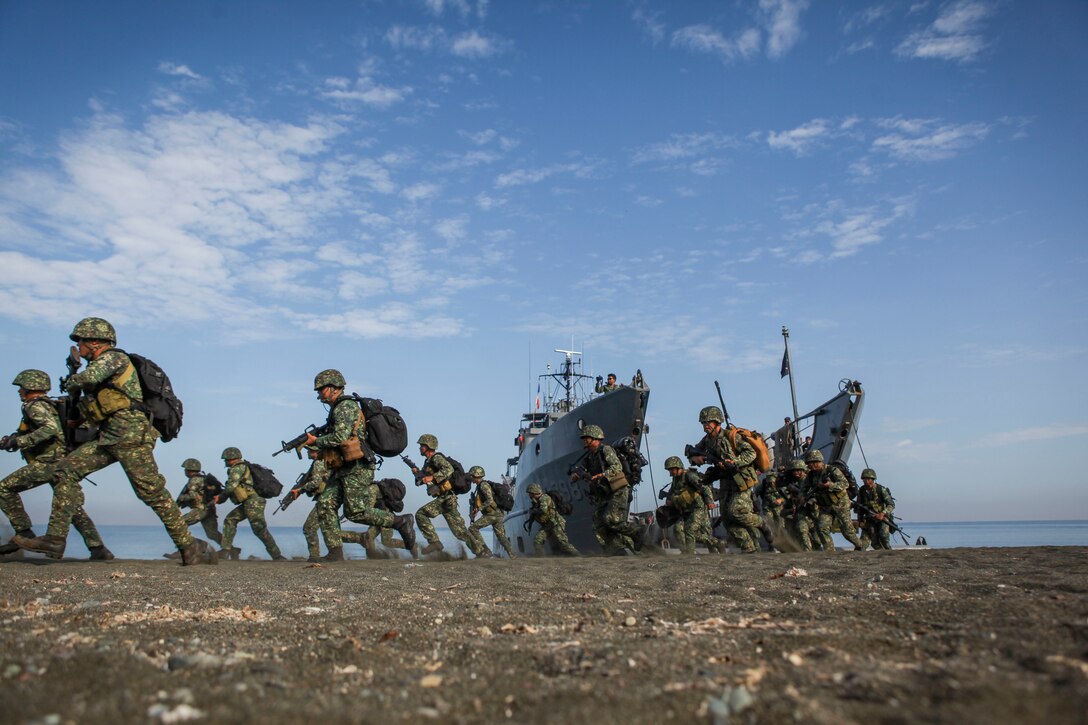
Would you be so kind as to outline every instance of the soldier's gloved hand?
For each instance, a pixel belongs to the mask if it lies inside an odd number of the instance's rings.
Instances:
[[[666,489],[662,489],[658,494],[659,501],[664,499],[669,495],[669,491]]]

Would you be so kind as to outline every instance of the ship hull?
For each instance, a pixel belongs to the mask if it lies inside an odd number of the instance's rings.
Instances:
[[[582,425],[596,424],[604,430],[606,443],[631,435],[641,448],[649,389],[645,387],[622,387],[617,390],[593,399],[558,417],[549,418],[548,425],[523,443],[518,460],[515,481],[515,507],[505,518],[507,534],[518,553],[532,553],[532,538],[540,528],[534,524],[527,532],[525,526],[531,504],[526,488],[532,483],[538,483],[546,491],[558,491],[573,505],[573,513],[566,518],[568,539],[581,553],[600,553],[601,549],[593,533],[592,508],[587,496],[587,483],[571,482],[567,471],[585,453],[580,435]],[[554,553],[549,542],[548,553]]]

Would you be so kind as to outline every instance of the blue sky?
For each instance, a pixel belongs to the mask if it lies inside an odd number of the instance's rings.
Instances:
[[[1088,438],[1086,387],[1086,87],[1088,8],[1083,3],[956,0],[949,2],[502,2],[0,2],[0,334],[3,377],[33,366],[60,376],[72,325],[87,314],[105,316],[119,328],[119,346],[151,356],[168,371],[187,407],[183,436],[156,451],[173,492],[181,487],[180,462],[191,455],[220,472],[219,451],[231,444],[266,465],[278,442],[325,415],[310,389],[314,373],[329,366],[343,370],[352,389],[400,407],[414,436],[429,431],[461,462],[501,474],[538,375],[572,340],[592,374],[643,372],[651,387],[650,444],[658,485],[664,458],[701,436],[696,412],[716,400],[712,381],[719,380],[738,423],[770,431],[790,412],[789,385],[778,378],[782,324],[790,327],[800,407],[807,410],[833,395],[841,378],[858,378],[869,393],[859,434],[869,462],[894,491],[903,517],[916,520],[1088,518],[1079,453]],[[154,522],[115,467],[95,475],[88,508],[101,523]],[[32,515],[44,524],[48,492],[27,496]],[[305,467],[280,455],[274,467],[288,481]],[[7,420],[18,423],[18,400],[10,389]],[[404,465],[390,460],[384,474],[406,477]],[[301,522],[303,505],[274,522]],[[8,454],[0,474],[20,464]]]

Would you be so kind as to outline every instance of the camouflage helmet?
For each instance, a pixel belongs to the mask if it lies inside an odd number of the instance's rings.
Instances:
[[[794,471],[798,470],[803,471],[807,471],[807,467],[802,459],[794,459],[788,468],[789,471]]]
[[[223,450],[221,457],[224,461],[228,460],[240,459],[243,457],[238,447],[228,447]]]
[[[48,374],[40,370],[34,369],[29,369],[21,372],[13,379],[12,384],[29,391],[41,391],[46,392],[50,390],[51,386],[51,382]]]
[[[417,444],[424,446],[432,450],[437,450],[438,446],[438,439],[433,434],[422,434],[417,441]]]
[[[807,452],[804,459],[806,463],[811,463],[815,462],[824,463],[824,457],[821,451],[817,449],[813,449]]]
[[[200,471],[202,468],[201,462],[197,459],[193,458],[189,458],[182,462],[182,466],[183,470],[188,471]]]
[[[330,386],[337,388],[342,388],[346,387],[346,382],[344,377],[341,372],[335,369],[326,369],[316,375],[314,381],[314,390],[319,390],[325,387]]]
[[[532,483],[527,487],[527,492],[530,496],[534,496],[541,495],[543,491],[540,485],[536,483]]]
[[[109,322],[104,319],[95,317],[89,317],[83,319],[76,324],[70,336],[71,340],[77,342],[83,339],[105,340],[115,344],[116,342],[116,333],[114,328]]]
[[[707,406],[702,409],[699,414],[699,421],[701,425],[711,421],[721,424],[725,420],[722,411],[716,406]]]
[[[485,470],[480,466],[473,466],[469,469],[468,474],[469,476],[475,478],[477,477],[482,478],[485,476]]]
[[[877,475],[874,469],[869,468],[865,468],[862,472],[860,476],[861,479],[872,478],[876,481]]]
[[[672,456],[665,459],[664,467],[666,470],[670,470],[674,468],[684,468],[684,464],[680,458],[676,456]]]
[[[582,438],[589,438],[599,440],[604,440],[604,433],[601,427],[593,424],[585,425],[582,430],[580,436]]]

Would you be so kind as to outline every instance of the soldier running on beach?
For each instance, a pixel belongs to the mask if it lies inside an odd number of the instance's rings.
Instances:
[[[426,554],[443,550],[443,545],[432,522],[439,515],[443,516],[452,534],[472,550],[475,545],[466,528],[458,507],[457,495],[452,489],[453,466],[444,455],[438,452],[438,438],[431,434],[423,434],[417,441],[421,455],[425,458],[422,468],[412,468],[413,473],[417,475],[416,485],[425,485],[427,493],[432,497],[432,501],[419,508],[416,514],[416,520],[418,527],[428,542],[421,553]]]
[[[819,534],[826,550],[836,550],[832,539],[833,525],[838,525],[843,536],[858,550],[863,548],[851,521],[849,496],[847,491],[849,483],[843,473],[836,467],[826,465],[821,450],[813,449],[806,453],[805,462],[810,470],[806,483],[807,489],[815,498],[819,505],[818,524]]]
[[[474,540],[477,548],[475,552],[477,556],[490,557],[492,553],[482,537],[481,530],[492,526],[495,537],[511,559],[516,558],[512,545],[506,534],[504,524],[505,513],[496,502],[493,489],[493,484],[485,479],[485,470],[480,466],[472,466],[468,472],[476,486],[473,496],[473,509],[479,512],[480,518],[472,522],[469,528],[469,534]]]
[[[527,491],[532,503],[528,519],[539,524],[540,528],[533,540],[533,556],[540,556],[545,553],[544,547],[549,538],[553,543],[553,548],[558,552],[572,556],[580,556],[578,550],[569,542],[566,532],[566,524],[564,516],[559,513],[551,496],[544,494],[542,487],[538,484],[533,483],[528,486]]]
[[[13,541],[23,548],[57,558],[63,555],[69,526],[76,512],[85,502],[80,483],[86,476],[119,461],[136,495],[157,514],[181,555],[183,565],[211,563],[207,542],[192,536],[174,499],[166,490],[166,483],[152,453],[159,436],[143,406],[143,391],[132,361],[126,353],[116,348],[116,331],[107,320],[92,317],[81,320],[73,329],[69,339],[77,343],[78,356],[89,361],[86,370],[69,375],[65,384],[67,392],[81,392],[80,411],[86,425],[97,426],[97,435],[58,461],[54,470],[54,493],[47,535],[35,538],[14,537]]]
[[[215,497],[209,499],[206,481],[206,476],[202,471],[201,461],[194,458],[188,458],[183,462],[182,467],[187,477],[187,483],[185,488],[178,497],[177,502],[180,506],[190,508],[189,512],[183,516],[187,527],[200,523],[207,537],[221,546],[222,542],[222,536],[218,528],[218,524]]]
[[[861,477],[863,484],[857,495],[857,507],[862,525],[861,541],[865,549],[871,542],[873,549],[891,549],[888,521],[895,507],[895,502],[888,488],[877,483],[877,475],[874,469],[867,468],[862,471]]]
[[[62,422],[56,408],[47,396],[51,386],[49,375],[40,370],[31,369],[20,372],[13,381],[22,402],[22,420],[16,432],[0,440],[0,448],[14,452],[19,451],[26,464],[0,481],[0,508],[8,518],[16,534],[28,540],[35,538],[31,521],[22,503],[20,493],[54,482],[54,464],[65,455],[66,447]],[[105,546],[93,522],[82,506],[75,508],[72,523],[82,537],[91,554],[90,560],[112,560],[114,556]],[[0,546],[0,556],[19,551],[19,545],[11,541]]]
[[[229,446],[222,452],[222,457],[228,469],[228,477],[219,500],[220,504],[228,500],[238,505],[225,516],[224,520],[221,544],[224,552],[235,560],[240,559],[240,550],[232,546],[238,524],[244,520],[248,520],[254,534],[264,545],[271,558],[275,561],[285,560],[274,538],[268,530],[265,514],[265,499],[258,494],[254,486],[253,474],[238,448]]]
[[[641,551],[645,534],[641,527],[629,521],[630,487],[618,456],[613,448],[603,443],[604,433],[599,426],[591,424],[584,426],[579,435],[586,451],[572,469],[571,481],[576,482],[584,478],[594,503],[593,524],[594,532],[606,555],[622,554],[626,549]]]

